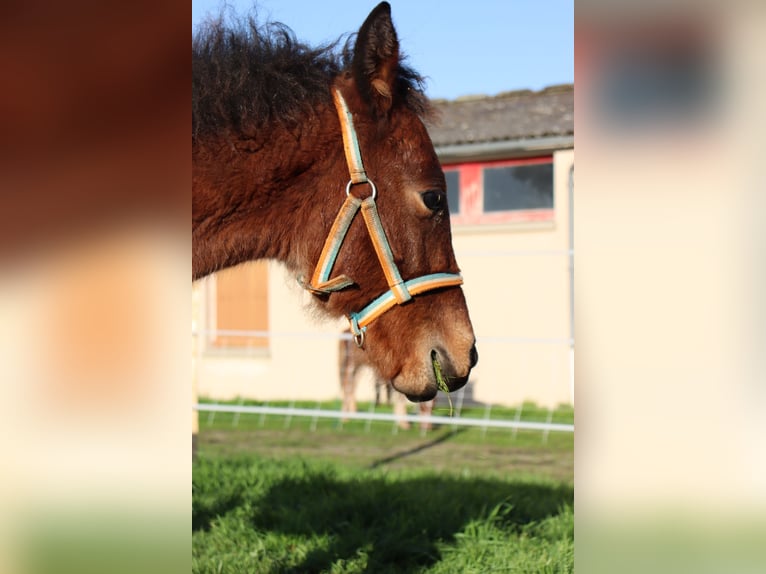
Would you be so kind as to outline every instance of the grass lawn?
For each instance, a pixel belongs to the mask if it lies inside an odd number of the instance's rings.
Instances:
[[[394,431],[391,423],[316,421],[269,416],[218,414],[214,417],[200,413],[199,455],[193,470],[193,573],[328,572],[572,572],[574,559],[573,474],[573,436],[569,433],[552,433],[543,441],[540,431],[522,431],[440,428],[423,435],[418,428]]]

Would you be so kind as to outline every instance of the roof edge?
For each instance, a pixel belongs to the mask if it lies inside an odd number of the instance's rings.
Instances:
[[[430,98],[431,103],[438,107],[453,104],[459,104],[467,102],[498,100],[499,99],[509,99],[523,97],[562,94],[574,94],[574,83],[569,83],[564,83],[549,85],[537,90],[523,88],[519,89],[503,91],[494,94],[470,93],[461,95],[454,98]]]
[[[562,149],[569,149],[574,147],[574,134],[564,136],[556,136],[487,142],[456,144],[435,146],[435,150],[440,161],[444,163],[454,163],[471,160],[481,160],[486,161],[498,159],[506,159],[510,157],[526,157],[548,153]]]

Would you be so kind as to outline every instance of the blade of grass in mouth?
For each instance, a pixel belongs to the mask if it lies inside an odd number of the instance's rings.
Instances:
[[[433,368],[439,390],[442,390],[445,394],[448,400],[449,406],[449,416],[452,417],[453,415],[453,407],[447,382],[446,377],[443,375],[440,364],[437,358],[434,356],[432,359]]]

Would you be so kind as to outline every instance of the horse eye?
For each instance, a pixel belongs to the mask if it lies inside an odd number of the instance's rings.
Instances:
[[[444,208],[446,198],[444,192],[433,190],[422,193],[422,199],[427,208],[433,211],[436,211]]]

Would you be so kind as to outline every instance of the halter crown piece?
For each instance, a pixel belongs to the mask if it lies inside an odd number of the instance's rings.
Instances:
[[[339,90],[333,90],[333,97],[340,121],[346,159],[350,175],[350,179],[346,187],[346,198],[332,226],[325,242],[317,265],[310,282],[299,281],[304,288],[315,294],[329,294],[353,285],[354,281],[344,274],[330,279],[330,274],[348,230],[355,216],[360,209],[378,258],[390,289],[357,312],[352,312],[348,317],[355,342],[361,348],[364,343],[364,334],[371,322],[396,305],[406,303],[414,296],[433,289],[459,285],[464,283],[460,274],[441,273],[427,274],[404,282],[396,265],[376,207],[377,189],[373,182],[368,178],[362,162],[361,153],[352,115]],[[372,194],[364,199],[359,199],[350,193],[352,185],[368,183]]]

